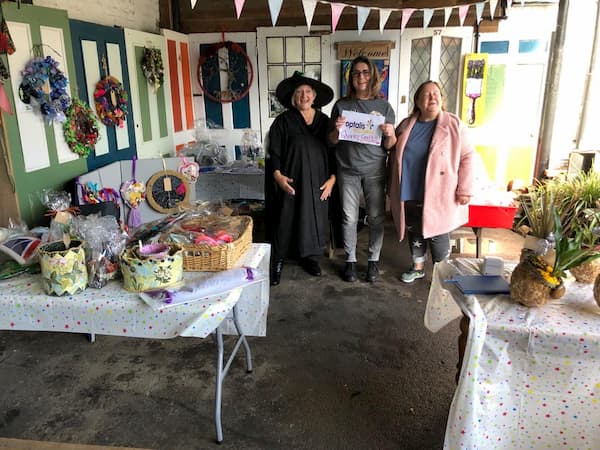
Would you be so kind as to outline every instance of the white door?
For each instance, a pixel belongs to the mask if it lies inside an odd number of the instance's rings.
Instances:
[[[278,27],[276,28],[258,28],[258,56],[260,100],[261,130],[263,137],[267,134],[274,119],[283,109],[275,97],[275,90],[280,81],[292,75],[296,71],[301,72],[312,78],[318,79],[329,85],[332,85],[332,74],[327,65],[323,66],[324,62],[330,63],[330,35],[309,34],[307,27]],[[319,31],[321,27],[311,27],[313,33]]]
[[[413,106],[413,97],[416,90],[422,82],[432,79],[440,83],[446,100],[446,109],[457,114],[460,110],[460,90],[463,59],[464,54],[471,52],[472,42],[472,29],[468,27],[449,27],[447,28],[430,28],[426,29],[414,28],[408,28],[403,31],[401,38],[399,82],[399,102],[397,116],[400,120],[408,115]]]
[[[125,39],[130,81],[131,97],[135,128],[135,132],[138,158],[155,158],[175,154],[175,150],[173,138],[173,114],[172,110],[170,78],[167,59],[166,40],[164,36],[129,29],[125,29]],[[145,47],[160,49],[164,71],[164,82],[156,89],[148,83],[142,71],[141,64]]]

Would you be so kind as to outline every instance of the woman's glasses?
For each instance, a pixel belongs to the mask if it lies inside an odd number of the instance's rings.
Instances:
[[[371,75],[369,70],[364,70],[360,71],[352,71],[351,75],[352,75],[353,78],[359,78],[361,75],[366,78],[370,77],[370,75]]]

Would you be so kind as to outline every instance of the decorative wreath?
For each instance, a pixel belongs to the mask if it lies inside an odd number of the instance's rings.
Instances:
[[[142,70],[149,84],[151,84],[154,88],[155,93],[157,92],[164,80],[164,69],[160,49],[150,48],[144,47],[144,54],[141,63]]]
[[[55,120],[63,123],[66,119],[65,112],[71,103],[71,99],[66,91],[68,81],[63,72],[57,68],[59,63],[50,56],[44,57],[37,57],[28,62],[25,68],[22,72],[23,78],[19,88],[19,96],[24,103],[30,104],[32,97],[39,104],[41,113],[51,122]]]
[[[223,41],[212,45],[205,50],[201,52],[198,63],[197,76],[200,86],[207,97],[215,102],[224,103],[230,103],[240,100],[248,95],[254,76],[253,66],[246,52],[240,44],[229,41]],[[227,48],[229,57],[225,58],[218,57],[220,48]],[[221,86],[221,72],[225,72],[226,86]]]
[[[77,98],[73,98],[71,104],[66,113],[67,120],[63,124],[63,128],[65,139],[71,150],[81,156],[86,157],[94,150],[99,137],[98,122],[93,111],[88,105]]]
[[[96,85],[94,96],[97,115],[106,126],[115,126],[124,127],[125,118],[128,113],[127,106],[128,96],[120,81],[112,76],[106,76],[99,81]]]

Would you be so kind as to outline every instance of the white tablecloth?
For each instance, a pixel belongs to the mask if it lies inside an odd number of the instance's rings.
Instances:
[[[465,275],[478,273],[478,259],[460,259],[440,263],[435,266],[425,317],[425,325],[434,332],[464,313],[470,318],[469,332],[460,379],[449,413],[444,449],[558,449],[600,449],[600,309],[593,300],[592,286],[575,283],[568,285],[565,297],[538,308],[529,308],[512,302],[508,295],[463,295],[455,285],[444,283],[445,279],[456,273]]]
[[[41,275],[23,275],[0,283],[0,330],[58,331],[149,338],[172,338],[178,336],[206,337],[221,324],[223,333],[236,334],[234,326],[229,314],[237,302],[240,326],[246,336],[265,336],[269,300],[269,285],[268,276],[262,281],[188,304],[169,307],[156,311],[141,300],[138,294],[125,291],[120,281],[113,281],[101,289],[89,288],[77,295],[60,297],[47,296],[42,289]],[[271,247],[267,244],[253,244],[250,250],[237,261],[238,266],[249,266],[267,274]],[[195,277],[194,272],[185,273],[186,278]]]

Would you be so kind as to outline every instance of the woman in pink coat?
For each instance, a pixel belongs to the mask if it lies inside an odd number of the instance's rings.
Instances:
[[[466,127],[457,115],[443,111],[443,100],[440,85],[434,81],[427,81],[418,88],[414,96],[414,109],[411,115],[402,121],[396,129],[397,142],[388,159],[389,169],[388,190],[394,222],[400,241],[407,235],[413,263],[412,267],[401,275],[402,282],[410,283],[425,276],[424,268],[428,246],[434,263],[448,258],[450,251],[449,232],[468,222],[468,206],[472,193],[472,164],[473,148],[468,139]]]

